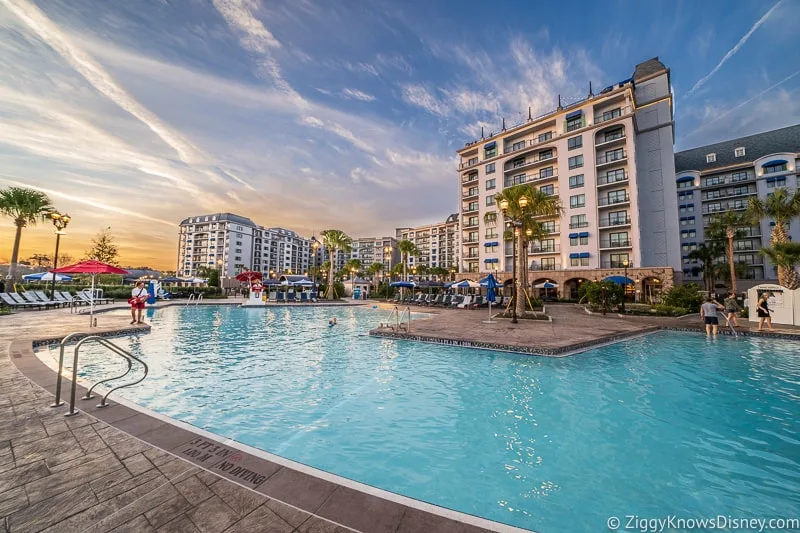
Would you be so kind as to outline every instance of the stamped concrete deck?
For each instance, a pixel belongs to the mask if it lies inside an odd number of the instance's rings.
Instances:
[[[250,453],[215,436],[176,425],[167,419],[150,415],[112,401],[106,409],[97,409],[97,400],[77,403],[82,412],[71,418],[64,417],[67,407],[51,408],[57,376],[33,354],[32,340],[61,337],[72,331],[88,329],[88,318],[65,309],[0,316],[0,533],[55,532],[262,532],[338,533],[352,531],[397,533],[515,531],[519,530],[390,495],[352,483],[337,483],[334,478],[279,458],[265,459],[262,454]],[[101,327],[92,329],[92,334],[148,328],[129,325],[125,315],[113,314],[98,316]],[[86,390],[78,387],[78,399]]]

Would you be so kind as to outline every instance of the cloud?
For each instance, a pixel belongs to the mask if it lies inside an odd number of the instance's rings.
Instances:
[[[346,98],[354,99],[367,102],[374,101],[376,98],[372,95],[356,89],[345,88],[342,92],[342,95]]]
[[[350,72],[362,74],[367,74],[376,77],[381,76],[376,67],[368,63],[362,62],[358,62],[354,63],[347,61],[341,63],[341,66]]]
[[[402,87],[402,98],[409,104],[421,108],[434,115],[440,116],[444,116],[449,113],[449,107],[430,92],[424,85],[409,84]]]
[[[734,56],[749,39],[751,36],[769,17],[782,2],[784,0],[779,0],[766,14],[761,17],[737,43],[733,48],[728,51],[714,68],[706,75],[699,80],[694,85],[685,96],[686,99],[693,94],[707,82],[728,60]]]

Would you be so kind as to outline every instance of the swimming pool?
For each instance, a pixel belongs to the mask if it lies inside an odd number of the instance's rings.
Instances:
[[[150,374],[143,384],[118,392],[131,401],[217,434],[364,483],[438,505],[544,533],[605,531],[607,517],[634,514],[644,517],[681,516],[791,517],[800,506],[800,343],[753,338],[707,340],[704,336],[664,332],[565,358],[537,357],[367,337],[366,332],[385,318],[386,312],[362,308],[302,308],[247,309],[223,307],[172,307],[152,312],[152,333],[118,340],[150,364]],[[108,376],[115,364],[94,347],[83,355],[83,377]],[[336,316],[340,325],[328,329],[329,317]]]

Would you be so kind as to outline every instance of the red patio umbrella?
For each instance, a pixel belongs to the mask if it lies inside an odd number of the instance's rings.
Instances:
[[[95,292],[94,294],[96,275],[101,274],[128,274],[129,272],[116,266],[95,260],[86,260],[78,263],[53,270],[54,273],[75,274],[92,274],[92,281],[90,305],[90,328],[93,323],[93,315]]]
[[[236,279],[243,282],[250,282],[254,279],[260,280],[263,278],[263,274],[261,272],[253,271],[246,271],[242,272],[236,276]]]

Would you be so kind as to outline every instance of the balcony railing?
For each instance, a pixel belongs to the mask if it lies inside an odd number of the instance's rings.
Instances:
[[[471,174],[462,177],[462,185],[467,184],[471,182],[479,180],[478,179],[478,175],[476,172],[475,174]]]
[[[460,170],[472,167],[478,165],[479,161],[477,158],[470,160],[466,162],[460,163],[459,168]]]
[[[477,204],[473,206],[462,206],[462,213],[464,214],[468,214],[476,212],[478,212],[479,208]]]
[[[551,254],[560,252],[560,245],[558,244],[547,245],[545,246],[531,244],[528,248],[528,254]]]
[[[630,225],[631,223],[631,217],[626,217],[624,218],[620,218],[600,219],[598,225],[601,228]]]
[[[605,164],[612,163],[619,161],[624,161],[627,157],[627,152],[623,150],[622,151],[614,152],[604,155],[598,156],[596,161],[597,165],[601,165]]]
[[[463,229],[471,228],[475,228],[479,226],[479,221],[471,222],[468,221],[464,223]]]
[[[557,168],[553,168],[551,172],[544,173],[540,172],[539,173],[526,176],[528,183],[557,178],[558,176]]]
[[[562,270],[562,264],[552,264],[548,263],[544,264],[538,263],[531,263],[529,267],[529,271],[549,271]]]
[[[508,154],[516,152],[532,147],[547,143],[555,140],[555,137],[551,135],[550,137],[545,139],[539,140],[538,138],[526,141],[522,141],[519,143],[515,143],[510,146],[507,146],[504,151],[504,154]]]
[[[713,201],[713,200],[731,197],[754,195],[757,194],[757,190],[755,188],[751,189],[749,188],[745,191],[735,191],[731,190],[715,191],[718,194],[711,194],[707,192],[701,195],[701,200],[704,201]]]
[[[619,113],[607,112],[604,114],[595,115],[594,120],[595,125],[603,123],[630,114],[631,110],[631,106],[626,106],[619,109]]]
[[[611,184],[621,182],[628,182],[628,177],[627,173],[620,176],[615,176],[611,177],[607,176],[599,176],[597,180],[597,184],[598,186]]]
[[[598,198],[598,205],[603,206],[614,205],[624,203],[630,201],[630,197],[629,193],[624,195],[620,196],[619,195],[611,197],[602,197]]]
[[[462,198],[467,198],[479,196],[479,189],[475,188],[476,189],[471,189],[462,193]]]
[[[619,134],[607,135],[602,135],[595,140],[595,146],[601,146],[615,141],[622,140],[626,139],[626,135],[623,133]]]
[[[726,205],[718,206],[710,205],[712,206],[704,206],[702,209],[702,213],[707,214],[721,213],[730,210],[742,210],[747,209],[747,204],[743,202],[730,202]]]
[[[462,244],[466,245],[477,244],[478,244],[479,240],[478,238],[469,238],[462,241]]]
[[[633,244],[631,240],[601,240],[600,245],[600,249],[609,248],[630,248]]]
[[[624,269],[625,265],[623,261],[607,261],[605,262],[601,262],[601,268],[615,268]],[[627,268],[632,268],[632,264],[628,263]]]
[[[589,222],[587,221],[582,221],[584,222],[570,223],[568,228],[572,229],[576,229],[585,228],[589,226]]]
[[[526,157],[523,161],[519,162],[515,162],[507,163],[504,168],[505,173],[512,172],[530,167],[534,165],[548,161],[555,160],[557,156],[554,154],[546,156],[534,157]]]

